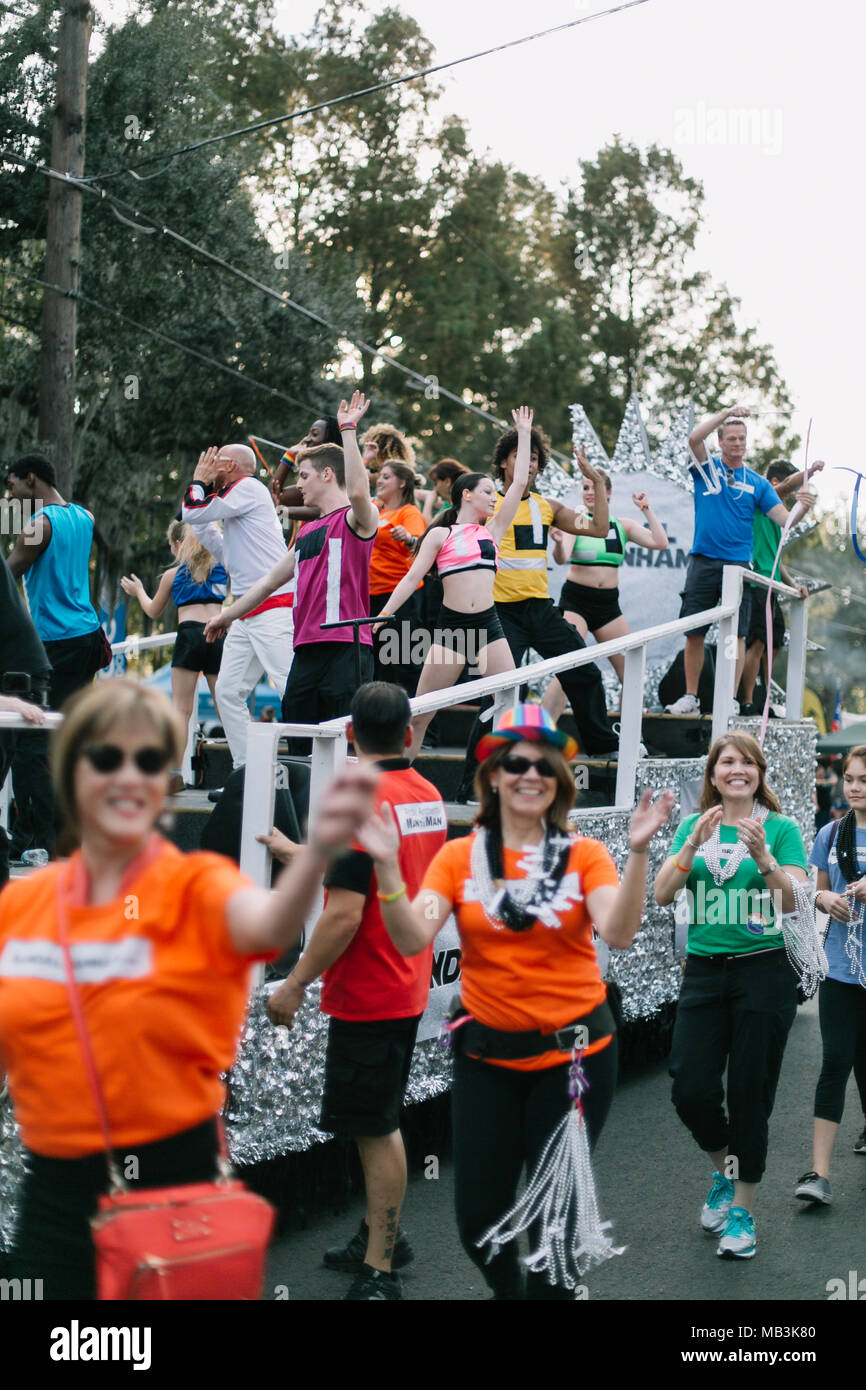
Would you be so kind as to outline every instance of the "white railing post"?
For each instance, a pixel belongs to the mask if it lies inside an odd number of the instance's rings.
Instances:
[[[277,761],[276,756],[279,737],[279,725],[253,721],[248,725],[247,740],[247,759],[245,767],[240,864],[242,871],[263,887],[268,887],[270,882],[270,855],[266,846],[257,842],[256,835],[271,833],[273,821]]]
[[[635,784],[641,737],[646,656],[646,647],[642,646],[626,652],[621,702],[619,749],[615,797],[616,807],[629,808],[635,804]]]
[[[799,599],[793,602],[790,609],[789,638],[787,665],[786,698],[785,716],[787,720],[798,720],[802,719],[806,677],[806,647],[808,612],[808,599]]]
[[[314,812],[323,791],[346,760],[347,752],[347,741],[344,733],[336,737],[314,737],[312,750],[308,824],[312,823]]]
[[[725,607],[732,606],[733,610],[729,615],[719,619],[713,706],[712,733],[713,742],[727,731],[729,721],[733,713],[733,706],[738,648],[738,616],[742,593],[743,572],[739,566],[724,565],[721,606]]]
[[[3,828],[8,830],[9,820],[9,804],[10,800],[9,787],[11,779],[11,761],[2,788],[0,788],[0,824]]]

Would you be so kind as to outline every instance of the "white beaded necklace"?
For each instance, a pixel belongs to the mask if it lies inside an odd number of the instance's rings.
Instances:
[[[729,852],[724,865],[721,860],[721,821],[715,828],[709,839],[697,851],[703,858],[717,886],[721,886],[736,873],[743,861],[749,854],[749,847],[740,839],[734,846],[724,846]],[[766,807],[756,802],[752,807],[751,817],[762,823],[767,819],[768,811]]]

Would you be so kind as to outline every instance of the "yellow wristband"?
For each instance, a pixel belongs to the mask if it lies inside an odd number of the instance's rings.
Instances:
[[[404,882],[395,893],[385,894],[377,891],[377,896],[378,900],[384,903],[390,903],[395,901],[408,892]]]

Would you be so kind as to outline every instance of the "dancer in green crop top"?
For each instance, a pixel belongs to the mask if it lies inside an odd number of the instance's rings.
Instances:
[[[664,529],[652,511],[646,493],[633,494],[633,500],[646,517],[646,526],[630,519],[622,520],[611,517],[609,534],[603,538],[595,538],[579,533],[575,539],[551,527],[550,535],[554,542],[553,556],[556,562],[570,566],[560,597],[559,606],[565,617],[585,637],[589,631],[599,643],[629,633],[630,627],[619,606],[618,568],[624,562],[626,545],[630,542],[651,550],[663,550],[670,544]],[[543,704],[556,721],[568,705],[559,680],[554,679],[546,691]],[[583,501],[588,512],[592,513],[595,497],[595,484],[589,479],[583,479]],[[624,655],[618,654],[610,658],[620,682],[623,678]],[[609,498],[612,488],[610,477],[603,469],[598,469]]]

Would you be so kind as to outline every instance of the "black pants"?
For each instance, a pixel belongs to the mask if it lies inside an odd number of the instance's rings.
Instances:
[[[109,1189],[105,1155],[101,1153],[77,1159],[50,1158],[26,1152],[26,1174],[20,1191],[20,1208],[14,1249],[10,1261],[13,1277],[43,1280],[42,1295],[45,1300],[93,1300],[96,1296],[95,1258],[89,1222],[96,1211],[98,1196]],[[128,1160],[133,1156],[138,1159],[138,1185],[141,1189],[212,1180],[216,1174],[217,1135],[215,1119],[164,1139],[116,1154],[123,1174],[134,1171]]]
[[[551,599],[534,599],[495,604],[515,663],[518,668],[527,650],[532,648],[545,659],[584,649],[586,644],[575,628],[566,621]],[[602,755],[618,750],[618,740],[608,723],[602,678],[597,664],[589,663],[560,674],[559,679],[571,705],[582,754]],[[464,774],[464,791],[471,783],[475,765],[475,748],[486,728],[480,719],[476,719],[470,737]],[[493,703],[487,698],[481,712]]]
[[[101,633],[98,628],[86,635],[61,640],[44,642],[45,649],[53,668],[49,693],[49,702],[52,709],[60,710],[67,699],[78,690],[91,682],[99,667],[103,649]]]
[[[415,695],[427,646],[419,640],[423,630],[420,622],[419,597],[416,592],[394,613],[394,620],[374,634],[374,668],[373,679],[401,685],[410,698]],[[370,595],[370,615],[379,614],[390,596],[390,592]],[[420,660],[413,659],[413,646],[418,653]],[[392,659],[396,647],[398,660]]]
[[[515,1201],[524,1164],[530,1176],[549,1137],[572,1104],[568,1095],[568,1064],[534,1072],[518,1071],[457,1055],[454,1059],[452,1103],[456,1211],[460,1238],[467,1255],[478,1266],[489,1286],[500,1296],[518,1296],[521,1285],[520,1260],[516,1242],[510,1241],[489,1264],[475,1242],[507,1213]],[[583,1061],[590,1088],[583,1099],[590,1145],[596,1144],[612,1101],[617,1074],[617,1047],[615,1037],[609,1045]],[[526,1287],[530,1299],[574,1299],[573,1291],[548,1284],[545,1275],[530,1274]]]
[[[723,1151],[738,1160],[738,1178],[749,1183],[759,1182],[764,1172],[768,1143],[768,1128],[787,1038],[797,1008],[796,979],[783,948],[764,953],[732,956],[688,956],[677,1010],[669,1072],[674,1079],[672,1099],[680,1117],[704,1152]],[[727,1068],[727,1096],[723,1083]]]
[[[373,679],[373,650],[368,644],[360,647],[360,682],[356,675],[352,643],[330,642],[303,644],[296,648],[282,701],[282,722],[315,724],[348,714],[352,698],[359,685]],[[309,739],[289,738],[290,754],[302,756],[309,754],[311,746]]]
[[[858,1088],[863,1074],[864,1055],[866,1051],[866,989],[855,983],[846,983],[829,978],[822,981],[819,987],[819,1015],[823,1054],[822,1067],[815,1094],[814,1117],[839,1124],[843,1115],[846,1086],[853,1066],[858,1061]]]

